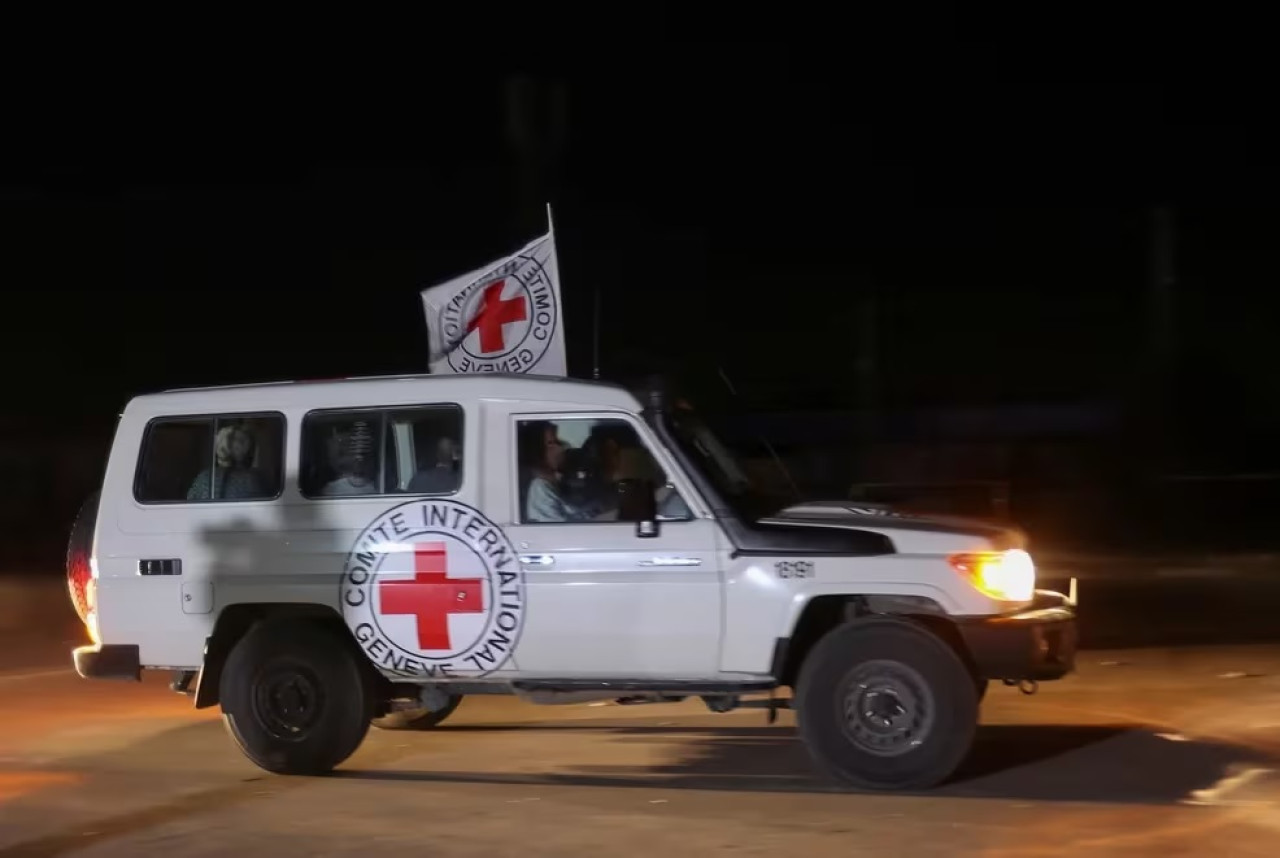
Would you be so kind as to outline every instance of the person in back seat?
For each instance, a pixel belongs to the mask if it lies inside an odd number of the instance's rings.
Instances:
[[[435,460],[432,466],[419,470],[410,481],[407,491],[414,494],[436,494],[454,492],[458,485],[458,463],[460,459],[460,453],[457,443],[449,436],[442,436],[437,443],[435,451]]]
[[[215,437],[215,468],[213,473],[208,468],[200,472],[187,493],[187,500],[222,500],[266,498],[271,495],[262,474],[252,466],[257,440],[247,428],[240,426],[224,426]]]
[[[368,421],[356,420],[350,429],[338,435],[333,467],[338,476],[323,487],[319,493],[323,496],[347,496],[372,494],[377,492],[376,482],[369,475],[372,468],[373,437]]]

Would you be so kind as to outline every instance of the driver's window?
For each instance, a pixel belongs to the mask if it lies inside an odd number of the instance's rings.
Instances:
[[[693,518],[688,506],[668,482],[666,476],[628,421],[614,418],[567,418],[518,421],[516,434],[521,523],[614,522],[619,520],[619,486],[626,480],[646,480],[655,486],[659,520],[685,520]]]

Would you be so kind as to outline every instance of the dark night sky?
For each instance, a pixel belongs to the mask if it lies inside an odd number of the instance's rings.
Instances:
[[[902,404],[1106,396],[1140,343],[1145,253],[1144,206],[1161,200],[1178,204],[1184,363],[1258,367],[1275,362],[1268,329],[1277,270],[1271,245],[1280,220],[1265,143],[1254,132],[1192,113],[1215,93],[1193,71],[1121,76],[1061,67],[1034,83],[974,52],[968,65],[886,66],[815,60],[807,49],[753,46],[657,50],[565,71],[571,117],[566,143],[544,192],[555,205],[573,372],[589,373],[590,289],[598,285],[604,298],[604,371],[632,369],[649,360],[680,366],[725,366],[743,386],[785,406],[848,404],[857,297],[872,283],[881,299],[880,344],[888,397]],[[111,134],[61,138],[55,148],[21,134],[0,178],[1,273],[10,295],[4,347],[10,417],[31,415],[31,396],[50,409],[110,419],[131,393],[168,386],[420,370],[426,359],[418,289],[514,249],[533,233],[518,221],[515,162],[503,138],[503,89],[499,77],[459,74],[426,87],[388,119],[371,105],[348,120],[336,108],[312,124],[271,117],[270,104],[248,116],[118,119]]]

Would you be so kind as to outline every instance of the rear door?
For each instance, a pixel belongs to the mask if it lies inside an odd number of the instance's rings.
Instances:
[[[204,640],[214,620],[218,586],[261,572],[260,551],[273,552],[284,489],[287,420],[281,412],[233,411],[158,417],[127,433],[140,440],[138,455],[122,449],[113,454],[99,515],[97,556],[99,616],[104,643],[137,643],[144,665],[194,667],[202,663]]]

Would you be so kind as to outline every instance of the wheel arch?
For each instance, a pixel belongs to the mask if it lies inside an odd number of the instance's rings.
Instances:
[[[771,673],[779,684],[793,688],[802,665],[814,646],[828,634],[849,621],[875,617],[898,618],[922,627],[947,644],[971,672],[977,673],[974,662],[962,637],[944,606],[936,599],[926,593],[898,593],[826,594],[813,597],[799,606],[788,637],[777,639]]]
[[[365,673],[371,687],[390,694],[391,683],[369,661],[338,612],[330,605],[315,603],[239,603],[226,606],[220,613],[211,634],[206,638],[203,662],[197,676],[193,704],[198,710],[220,704],[220,684],[224,665],[228,656],[237,643],[252,629],[264,623],[289,622],[308,622],[324,628],[348,647]]]

